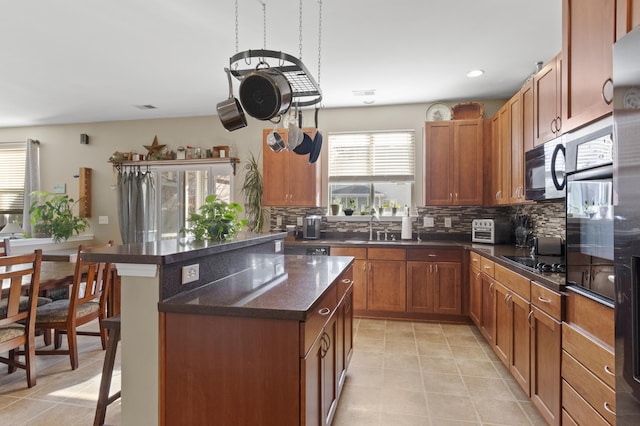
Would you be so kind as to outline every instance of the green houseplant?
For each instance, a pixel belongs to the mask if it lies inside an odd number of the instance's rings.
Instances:
[[[76,201],[65,194],[56,194],[39,191],[35,191],[30,194],[37,198],[30,206],[31,223],[33,224],[33,232],[34,236],[51,236],[55,242],[60,242],[66,240],[72,236],[74,232],[78,234],[83,231],[88,227],[89,223],[86,218],[77,216],[73,213],[73,209],[80,200]]]
[[[192,233],[196,241],[208,240],[221,241],[233,238],[247,223],[247,219],[238,220],[238,213],[243,211],[241,205],[237,203],[228,203],[225,201],[217,199],[216,195],[213,194],[206,196],[205,201],[199,208],[199,213],[191,213],[188,219],[189,227],[182,228],[181,232]]]
[[[263,179],[258,164],[253,154],[251,154],[250,158],[245,166],[245,179],[241,191],[244,195],[245,201],[246,214],[248,218],[248,227],[250,231],[261,232],[267,220],[267,211],[263,205],[263,188],[264,190]]]

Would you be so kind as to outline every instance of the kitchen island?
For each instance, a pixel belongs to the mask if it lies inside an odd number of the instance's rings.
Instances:
[[[321,353],[325,352],[327,339],[324,335],[327,323],[337,331],[336,306],[331,306],[328,314],[323,308],[320,313],[314,311],[320,304],[338,302],[339,293],[344,296],[349,292],[351,283],[346,281],[338,286],[337,277],[341,276],[352,260],[348,257],[330,258],[320,262],[303,257],[289,261],[281,253],[284,233],[261,234],[241,233],[233,241],[221,243],[212,242],[192,243],[173,240],[123,245],[88,251],[82,254],[83,259],[113,262],[122,278],[121,316],[122,320],[121,360],[122,368],[122,425],[156,425],[161,423],[162,401],[166,374],[164,349],[171,349],[188,354],[194,352],[188,347],[175,347],[164,337],[166,312],[159,312],[159,302],[165,311],[174,305],[175,315],[195,315],[203,325],[206,318],[228,315],[231,311],[221,312],[237,305],[236,317],[246,315],[249,309],[259,313],[250,320],[259,321],[284,321],[273,317],[275,309],[266,308],[269,298],[280,300],[282,309],[289,302],[295,302],[284,320],[295,323],[301,337],[316,332],[321,337],[311,343],[313,347],[320,342]],[[223,287],[231,284],[246,302],[244,307],[237,306],[242,301],[236,298],[227,299],[229,306],[216,305],[220,311],[201,312],[204,302],[190,314],[186,314],[185,306],[179,307],[182,293],[198,294],[204,300],[207,291],[198,293],[198,289]],[[217,343],[216,338],[206,336],[206,332],[216,332],[216,327],[198,334],[200,341]],[[184,374],[185,364],[176,372],[185,381],[192,377]],[[250,300],[260,301],[264,306],[251,306]],[[209,309],[213,309],[216,304],[210,298]],[[266,273],[266,265],[270,265],[270,273]],[[296,353],[307,344],[306,339]],[[299,281],[301,276],[308,277],[305,281]],[[227,369],[227,373],[233,374],[234,369]],[[309,333],[302,333],[307,325]],[[188,336],[187,328],[181,331]],[[239,282],[250,277],[251,281]],[[234,352],[227,352],[232,359]],[[259,388],[270,392],[274,389]],[[292,298],[281,299],[289,294]],[[296,372],[300,361],[299,355]]]

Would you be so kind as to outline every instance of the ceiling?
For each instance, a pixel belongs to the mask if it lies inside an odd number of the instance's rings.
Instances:
[[[216,104],[228,97],[227,79],[223,69],[235,51],[235,0],[84,0],[26,0],[4,2],[0,16],[0,127],[208,115],[216,114]],[[547,61],[561,50],[561,0],[394,0],[322,0],[320,83],[325,108],[364,106],[365,99],[379,105],[504,98],[510,97],[533,70],[537,61]],[[300,57],[300,12],[298,0],[263,0],[266,5],[266,48]],[[238,51],[264,48],[263,3],[259,0],[238,0]],[[302,0],[302,60],[317,81],[318,77],[318,0]],[[465,74],[476,67],[486,71],[482,77],[468,78]],[[354,96],[354,91],[376,90],[374,96]],[[139,110],[139,105],[153,105],[157,109]],[[239,82],[234,80],[234,90],[237,97]]]

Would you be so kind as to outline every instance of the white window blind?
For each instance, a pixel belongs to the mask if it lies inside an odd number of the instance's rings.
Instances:
[[[0,213],[15,213],[19,214],[23,213],[24,194],[26,155],[26,142],[0,142]]]
[[[405,131],[330,134],[328,138],[329,181],[346,181],[361,182],[374,180],[378,181],[413,181],[415,170],[415,132],[411,130]]]

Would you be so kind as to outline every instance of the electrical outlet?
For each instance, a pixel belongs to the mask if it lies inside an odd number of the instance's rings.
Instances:
[[[276,221],[276,225],[279,227],[283,226],[282,225],[282,216],[277,216]]]
[[[182,279],[181,283],[184,284],[196,281],[199,279],[199,264],[192,264],[194,265],[182,266]]]
[[[282,248],[283,242],[281,240],[277,240],[276,242],[275,240],[275,252],[278,253],[282,252],[283,250],[283,246]]]
[[[444,220],[444,226],[447,228],[451,228],[452,224],[451,222],[451,218],[450,217],[446,217]]]
[[[107,224],[109,223],[109,219],[108,216],[99,216],[99,224]]]
[[[423,219],[423,226],[426,227],[434,227],[434,218],[432,217],[426,217],[426,215]]]
[[[303,217],[297,217],[297,226],[303,226]]]

